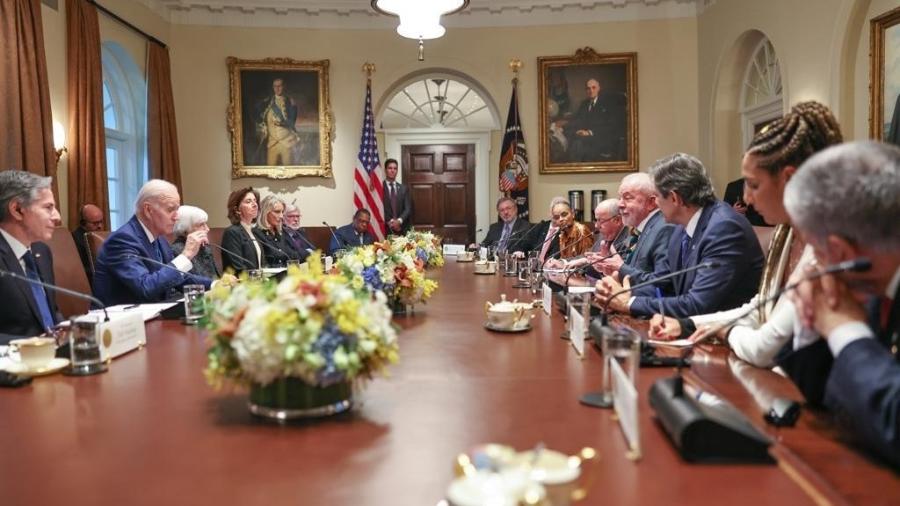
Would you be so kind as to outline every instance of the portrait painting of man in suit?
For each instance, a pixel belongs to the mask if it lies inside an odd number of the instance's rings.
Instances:
[[[598,55],[587,49],[579,51],[575,58],[551,57],[538,59],[541,66],[541,122],[542,172],[606,171],[634,170],[636,154],[636,85],[633,70],[635,55]]]

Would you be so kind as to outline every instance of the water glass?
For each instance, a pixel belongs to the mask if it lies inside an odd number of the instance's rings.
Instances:
[[[612,331],[604,334],[601,348],[606,361],[617,360],[631,382],[636,386],[640,357],[640,348],[641,340],[639,334],[632,329],[624,326],[614,326]],[[610,369],[607,364],[603,380],[605,385],[609,384]]]
[[[197,324],[201,318],[205,315],[205,286],[197,284],[190,284],[183,286],[185,315],[185,323],[190,325]]]
[[[521,284],[527,284],[529,287],[531,283],[531,264],[529,260],[522,258],[524,259],[519,259],[517,263],[518,265],[517,271],[518,275],[517,281]]]
[[[261,269],[251,269],[247,271],[249,281],[264,281],[264,271]]]
[[[517,263],[518,259],[514,253],[507,253],[504,259],[504,275],[510,277],[517,275]]]
[[[108,367],[102,362],[97,333],[98,321],[94,316],[87,315],[72,319],[70,327],[69,338],[71,365],[69,374],[78,375],[90,375],[106,371]]]

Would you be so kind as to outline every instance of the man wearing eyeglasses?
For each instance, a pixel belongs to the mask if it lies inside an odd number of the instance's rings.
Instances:
[[[71,232],[88,280],[91,285],[93,284],[93,264],[89,245],[87,239],[87,233],[103,230],[104,224],[104,216],[102,211],[98,206],[91,204],[85,204],[80,211],[80,219],[79,226]]]
[[[590,263],[599,263],[602,259],[618,252],[626,252],[630,238],[629,228],[624,225],[618,209],[618,199],[607,199],[598,204],[594,210],[596,239],[591,249],[582,256],[571,259],[564,265],[568,268],[577,268]],[[585,268],[585,274],[591,277],[599,279],[604,274],[592,266]]]

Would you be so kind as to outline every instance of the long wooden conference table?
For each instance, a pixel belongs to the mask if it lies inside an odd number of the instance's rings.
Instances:
[[[107,373],[89,377],[52,376],[36,378],[30,387],[0,390],[0,505],[70,505],[167,504],[438,505],[454,475],[455,456],[483,443],[502,443],[523,451],[543,442],[548,448],[571,454],[586,446],[596,448],[599,461],[584,471],[588,495],[581,504],[900,504],[900,484],[897,475],[840,442],[837,433],[821,415],[805,410],[797,426],[778,430],[765,425],[761,417],[774,396],[800,397],[788,381],[770,372],[749,367],[720,349],[697,352],[686,380],[729,399],[758,427],[777,440],[772,449],[778,465],[695,465],[683,461],[656,420],[646,398],[652,381],[674,373],[666,369],[640,369],[638,383],[643,456],[638,462],[626,458],[626,443],[612,412],[579,405],[579,395],[599,388],[602,359],[592,348],[581,358],[559,336],[565,324],[559,314],[535,318],[532,331],[518,334],[494,333],[483,328],[485,302],[506,293],[511,298],[530,299],[530,292],[513,288],[510,277],[472,275],[472,264],[455,263],[449,256],[446,267],[433,273],[441,285],[433,299],[411,316],[399,317],[401,359],[386,378],[377,378],[358,394],[353,412],[326,419],[281,425],[254,418],[247,410],[245,391],[214,391],[204,382],[205,331],[173,321],[152,321],[147,324],[148,346],[115,360]]]

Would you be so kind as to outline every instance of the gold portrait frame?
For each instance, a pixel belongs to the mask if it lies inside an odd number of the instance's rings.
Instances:
[[[577,50],[574,55],[538,57],[539,90],[541,173],[616,172],[632,172],[638,170],[638,131],[637,52],[599,54],[588,46]],[[575,140],[577,132],[566,132],[566,125],[574,122],[587,100],[579,100],[580,104],[574,109],[569,105],[564,106],[559,90],[565,91],[564,97],[571,95],[584,99],[579,93],[584,93],[588,79],[607,81],[609,85],[601,83],[601,94],[606,93],[604,101],[610,104],[609,120],[603,128],[604,132],[614,132],[613,136],[602,134],[591,140]],[[575,152],[576,142],[586,147]],[[583,135],[593,137],[592,130]],[[566,98],[566,105],[574,102]]]
[[[329,60],[299,61],[288,58],[271,58],[255,60],[244,60],[228,56],[227,60],[230,88],[230,100],[227,112],[227,123],[232,143],[232,178],[253,177],[265,177],[271,179],[287,179],[304,176],[332,177],[332,145],[334,125],[329,96]],[[281,80],[293,112],[294,122],[289,123],[288,163],[269,164],[272,158],[266,122],[256,113],[260,105],[274,99],[273,89],[275,80]],[[284,152],[275,155],[275,162],[284,162]],[[288,123],[279,121],[276,125],[284,129],[283,125]]]
[[[885,117],[884,111],[885,105],[885,63],[886,59],[885,34],[890,29],[900,30],[900,6],[870,20],[870,81],[869,132],[870,138],[878,140],[885,140],[886,131],[884,131]],[[888,100],[896,100],[898,97],[887,97]],[[899,113],[895,110],[894,117]],[[900,47],[896,51],[900,52]]]

